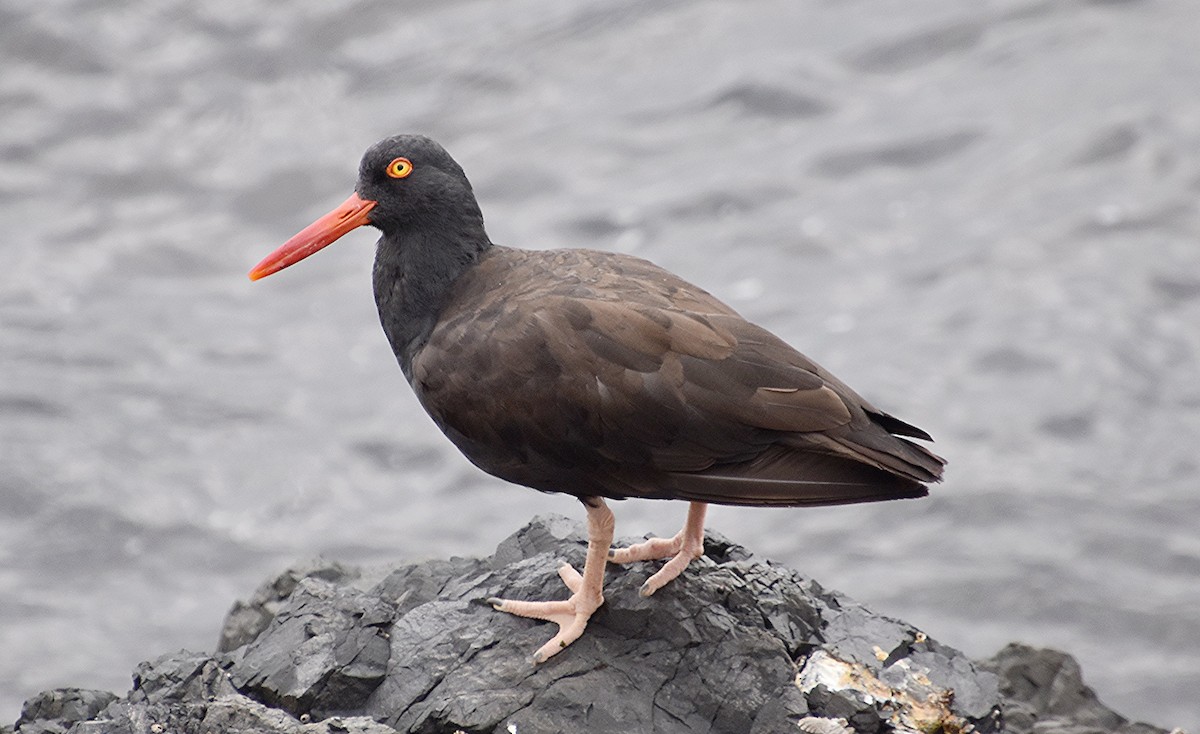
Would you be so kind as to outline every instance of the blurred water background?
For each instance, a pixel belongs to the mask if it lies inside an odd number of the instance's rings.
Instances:
[[[211,650],[227,606],[291,562],[319,554],[355,563],[483,553],[538,511],[583,516],[574,500],[509,486],[476,472],[435,429],[410,394],[378,325],[368,281],[375,234],[364,229],[290,271],[252,285],[244,274],[260,257],[350,193],[360,152],[383,135],[422,131],[442,141],[473,179],[494,241],[527,247],[587,246],[637,253],[703,285],[829,368],[882,407],[933,432],[951,467],[929,500],[821,510],[714,510],[710,526],[979,658],[1016,639],[1072,652],[1105,702],[1130,716],[1200,732],[1200,39],[1200,5],[1190,0],[761,0],[682,2],[536,0],[431,2],[6,0],[0,11],[0,691],[0,722],[15,720],[22,700],[43,688],[70,685],[125,691],[135,663],[181,647]],[[616,505],[619,534],[672,534],[682,519],[683,505],[630,501]]]

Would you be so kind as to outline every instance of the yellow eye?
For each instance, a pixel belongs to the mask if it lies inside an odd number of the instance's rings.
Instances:
[[[399,179],[406,177],[412,172],[413,168],[411,161],[406,158],[398,157],[390,162],[385,170],[388,176]]]

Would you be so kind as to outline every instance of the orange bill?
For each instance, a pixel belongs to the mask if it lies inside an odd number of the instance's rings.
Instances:
[[[335,209],[315,221],[294,236],[256,265],[249,273],[250,280],[258,280],[296,263],[332,243],[353,229],[369,224],[368,214],[378,202],[362,198],[355,192]]]

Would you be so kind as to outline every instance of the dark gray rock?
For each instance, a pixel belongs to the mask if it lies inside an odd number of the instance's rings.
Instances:
[[[1110,732],[1118,734],[1157,734],[1164,730],[1144,723],[1133,723],[1102,704],[1092,689],[1084,684],[1081,670],[1076,660],[1069,655],[1055,650],[1037,649],[1018,643],[1011,643],[979,666],[998,674],[1005,701],[1004,712],[1007,731],[1017,734],[1090,734],[1094,732]]]
[[[317,578],[302,578],[288,600],[261,634],[231,656],[230,680],[237,689],[297,717],[310,714],[320,718],[361,709],[371,692],[385,679],[389,656],[388,630],[397,617],[395,606],[379,597]]]
[[[539,518],[503,543],[488,561],[456,561],[397,569],[373,590],[396,604],[401,613],[391,630],[388,674],[366,702],[365,713],[401,731],[544,731],[768,731],[822,710],[809,707],[810,692],[797,687],[797,677],[817,652],[834,675],[848,669],[873,683],[870,695],[854,696],[832,679],[823,681],[817,697],[841,702],[865,720],[887,721],[931,693],[960,688],[969,693],[937,709],[938,720],[988,731],[997,728],[998,693],[994,676],[976,671],[965,657],[928,639],[910,625],[880,617],[792,571],[755,558],[749,552],[712,532],[706,540],[706,555],[683,576],[648,600],[636,593],[657,563],[610,569],[605,602],[582,639],[544,665],[534,667],[527,658],[554,630],[547,624],[496,613],[484,600],[490,597],[560,598],[566,594],[554,570],[563,560],[581,564],[587,542],[579,524],[560,517]],[[822,671],[813,668],[814,688]]]
[[[229,662],[205,654],[181,651],[140,665],[134,675],[134,687],[127,697],[119,700],[109,693],[106,705],[83,720],[64,716],[56,718],[54,710],[42,709],[40,718],[18,721],[17,732],[66,732],[73,734],[391,734],[393,730],[365,717],[335,718],[310,723],[254,700],[234,688],[225,669]]]
[[[23,734],[59,734],[68,730],[72,724],[89,720],[118,698],[110,692],[75,688],[67,688],[43,692],[24,703],[21,715],[15,725]]]
[[[217,648],[219,652],[231,651],[251,642],[265,629],[304,578],[320,579],[339,584],[349,583],[358,579],[361,574],[360,570],[322,559],[316,559],[290,568],[279,576],[262,584],[248,601],[237,600],[228,612],[222,628]]]
[[[757,557],[714,532],[706,536],[705,553],[681,577],[647,600],[637,592],[658,563],[609,568],[605,602],[580,640],[547,663],[534,667],[528,656],[555,631],[551,625],[496,612],[484,601],[491,596],[538,599],[566,596],[555,569],[563,561],[582,564],[586,541],[580,525],[560,516],[540,517],[506,540],[486,559],[454,559],[404,565],[368,573],[320,562],[288,571],[233,608],[221,637],[227,651],[213,655],[181,652],[138,666],[132,691],[124,698],[93,692],[59,691],[42,694],[27,704],[17,731],[81,734],[156,732],[420,733],[485,732],[703,732],[844,734],[899,731],[992,732],[1008,730],[1051,734],[1099,731],[1142,734],[1162,731],[1129,723],[1099,704],[1080,680],[1074,660],[1057,653],[1010,646],[982,667],[903,622],[883,617],[797,573]]]

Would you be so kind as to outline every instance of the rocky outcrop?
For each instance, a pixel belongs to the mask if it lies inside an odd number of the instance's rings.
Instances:
[[[1130,722],[1101,703],[1093,690],[1084,684],[1080,667],[1071,656],[1055,650],[1037,649],[1018,643],[1011,643],[993,657],[980,663],[980,667],[997,674],[1000,679],[1006,730],[1022,734],[1035,731],[1039,734],[1082,734],[1086,732],[1113,732],[1117,734],[1154,734],[1163,730],[1144,723]],[[1182,734],[1177,730],[1171,734]]]
[[[606,601],[581,640],[543,665],[533,666],[528,656],[553,632],[549,625],[494,612],[486,598],[558,598],[565,593],[555,571],[561,560],[581,564],[586,540],[579,525],[562,517],[537,517],[484,559],[453,559],[365,571],[321,562],[293,569],[261,587],[250,601],[234,605],[215,653],[178,652],[138,666],[132,691],[123,698],[94,691],[64,690],[43,693],[26,704],[16,731],[28,733],[241,732],[519,732],[808,732],[812,734],[901,731],[1078,733],[1096,731],[1148,734],[1162,730],[1126,721],[1100,704],[1080,680],[1078,666],[1063,654],[1012,646],[980,665],[905,623],[875,614],[861,605],[710,532],[704,554],[685,574],[648,600],[637,593],[654,564],[613,569],[606,583]]]

